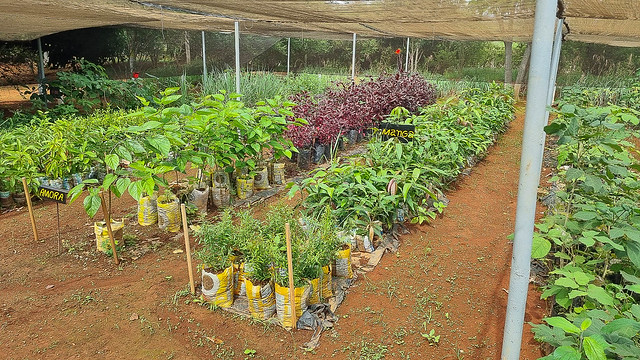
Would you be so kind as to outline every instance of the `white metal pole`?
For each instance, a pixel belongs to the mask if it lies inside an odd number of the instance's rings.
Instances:
[[[203,87],[207,81],[207,73],[206,56],[206,52],[205,35],[205,31],[201,31],[202,39],[202,49],[203,69]]]
[[[501,360],[518,360],[520,356],[524,319],[530,272],[531,251],[538,189],[540,177],[545,136],[544,130],[552,51],[557,0],[537,0],[536,7],[528,88],[523,137],[515,226],[515,232],[506,316],[504,329]]]
[[[37,41],[38,55],[39,59],[38,70],[38,84],[39,82],[38,91],[39,95],[43,96],[45,92],[44,85],[45,76],[44,69],[44,61],[41,40],[41,38],[38,38]]]
[[[236,81],[236,93],[240,94],[240,49],[239,44],[240,46],[239,29],[239,22],[235,21],[234,25],[235,31],[235,59]]]
[[[288,38],[287,53],[287,75],[291,74],[290,73],[290,62],[291,44],[291,38]]]
[[[351,77],[353,81],[355,78],[355,72],[356,54],[356,37],[357,37],[356,33],[353,33],[353,38],[352,57],[352,72]]]
[[[547,106],[552,105],[555,95],[557,75],[559,67],[559,61],[561,52],[562,44],[562,30],[564,19],[558,19],[556,25],[556,33],[555,37],[551,63],[551,68],[547,101]],[[548,123],[549,110],[546,117]]]
[[[409,37],[407,38],[406,51],[405,69],[405,72],[409,72],[409,59],[410,39]]]

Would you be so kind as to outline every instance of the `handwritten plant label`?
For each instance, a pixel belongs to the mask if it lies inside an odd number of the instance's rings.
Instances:
[[[66,204],[67,198],[68,190],[61,189],[44,186],[40,186],[38,190],[38,196],[43,199],[51,200],[59,203]]]
[[[384,141],[390,138],[398,138],[402,142],[407,143],[405,142],[413,141],[415,134],[415,125],[399,124],[387,123],[381,122],[377,128],[373,128],[373,134],[381,134]]]

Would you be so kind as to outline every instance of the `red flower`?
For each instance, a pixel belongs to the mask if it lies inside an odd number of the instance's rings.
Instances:
[[[135,79],[139,78],[139,74],[138,72],[134,72],[133,74],[133,78]]]
[[[400,50],[399,48],[395,50],[396,55],[397,54],[400,54],[401,52],[401,48]]]

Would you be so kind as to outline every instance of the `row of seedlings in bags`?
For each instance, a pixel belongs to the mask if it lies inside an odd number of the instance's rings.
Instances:
[[[201,260],[202,282],[202,294],[205,300],[218,307],[249,315],[260,320],[276,319],[285,328],[293,327],[289,294],[285,230],[285,224],[289,222],[291,231],[295,302],[293,306],[298,319],[309,305],[328,301],[334,294],[334,285],[342,280],[349,281],[353,276],[350,260],[350,245],[338,238],[338,229],[330,209],[326,209],[320,217],[297,219],[296,212],[285,204],[271,206],[262,221],[255,218],[248,212],[233,213],[229,210],[223,212],[216,223],[204,223],[195,231],[200,248],[195,254]]]
[[[496,140],[498,135],[505,131],[514,114],[514,101],[511,91],[495,84],[486,90],[469,89],[457,96],[421,109],[420,115],[411,115],[406,109],[396,108],[387,118],[388,122],[416,126],[413,141],[404,143],[395,138],[383,139],[379,136],[372,136],[367,145],[367,154],[332,161],[329,166],[312,171],[311,176],[290,187],[289,195],[292,199],[299,191],[305,194],[302,204],[312,216],[318,216],[325,206],[330,206],[335,216],[359,250],[370,253],[380,240],[384,240],[383,232],[392,233],[397,224],[408,221],[419,224],[433,219],[446,208],[448,201],[442,191],[462,173],[486,155],[488,149]]]
[[[103,199],[113,195],[119,197],[128,192],[139,203],[138,222],[142,225],[150,225],[157,221],[160,227],[169,231],[178,232],[180,227],[179,201],[193,203],[201,212],[206,213],[212,175],[222,169],[223,179],[228,179],[227,174],[234,173],[254,176],[260,164],[268,164],[270,158],[274,162],[283,157],[290,157],[295,148],[282,136],[288,125],[297,124],[298,120],[289,117],[292,104],[278,99],[270,99],[254,108],[248,108],[232,94],[221,93],[206,97],[198,102],[178,107],[172,105],[180,98],[173,87],[162,92],[162,97],[154,100],[154,104],[143,102],[144,107],[135,113],[121,114],[110,124],[96,123],[95,138],[83,147],[86,151],[82,153],[88,163],[95,167],[104,169],[102,176],[84,180],[70,191],[71,203],[86,190],[87,194],[83,203],[88,216],[93,217],[101,207]],[[187,177],[185,182],[178,180],[195,170],[200,177]],[[230,188],[228,180],[222,180],[218,184]],[[281,171],[277,177],[281,183],[284,177]],[[68,139],[67,143],[75,143],[78,139]],[[96,229],[96,233],[103,234],[103,229]],[[228,204],[230,200],[219,204]],[[169,179],[176,179],[171,184]]]

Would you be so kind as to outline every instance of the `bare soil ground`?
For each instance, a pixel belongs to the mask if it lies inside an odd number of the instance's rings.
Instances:
[[[242,318],[220,310],[213,311],[196,303],[186,291],[188,280],[185,254],[173,252],[184,247],[183,240],[156,228],[136,225],[135,202],[129,197],[113,201],[114,217],[127,219],[125,233],[138,240],[126,247],[121,266],[116,266],[111,258],[96,252],[93,230],[80,202],[60,206],[61,225],[64,253],[58,257],[56,243],[56,205],[49,203],[37,204],[35,212],[42,241],[34,241],[26,209],[13,210],[0,215],[0,324],[0,357],[8,359],[92,358],[129,359],[287,359],[292,358],[385,359],[500,359],[512,247],[505,237],[513,231],[524,111],[519,111],[511,127],[468,176],[463,176],[447,194],[451,202],[443,217],[423,226],[409,226],[410,234],[402,236],[398,254],[387,254],[375,270],[360,277],[337,312],[340,318],[335,328],[324,333],[318,350],[307,353],[299,347],[312,336],[308,331],[286,331],[278,327]],[[539,291],[531,286],[525,321],[539,322],[546,312],[546,304],[539,299]],[[543,354],[525,324],[521,359],[536,359]],[[430,344],[426,336],[433,329],[439,343]]]

